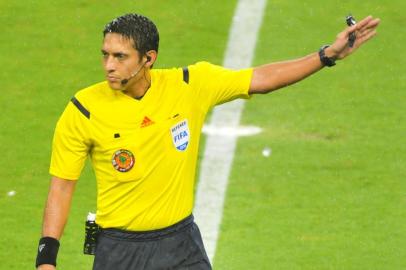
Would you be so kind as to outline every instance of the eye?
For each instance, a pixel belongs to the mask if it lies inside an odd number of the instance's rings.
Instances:
[[[102,57],[105,58],[109,57],[108,56],[108,53],[104,51],[100,52],[102,53]]]
[[[119,60],[124,60],[125,58],[125,54],[119,53],[118,53],[114,56]]]

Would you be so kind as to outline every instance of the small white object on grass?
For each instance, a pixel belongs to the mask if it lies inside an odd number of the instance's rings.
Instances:
[[[11,197],[15,195],[16,193],[16,191],[14,190],[12,190],[8,192],[7,195],[7,196]]]
[[[262,154],[264,157],[268,157],[270,156],[272,152],[271,148],[267,147],[266,147],[262,150]]]

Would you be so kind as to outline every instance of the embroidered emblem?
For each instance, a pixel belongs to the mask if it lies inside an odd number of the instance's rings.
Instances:
[[[128,150],[124,149],[120,149],[113,154],[112,160],[112,164],[115,169],[121,172],[126,172],[132,169],[133,165],[134,165],[135,161],[134,155]]]
[[[140,126],[142,128],[146,127],[150,125],[154,124],[154,122],[146,116],[145,116]]]
[[[187,120],[182,120],[184,121],[179,122],[170,129],[173,143],[176,148],[180,151],[184,151],[186,150],[189,143],[190,137],[190,133]]]

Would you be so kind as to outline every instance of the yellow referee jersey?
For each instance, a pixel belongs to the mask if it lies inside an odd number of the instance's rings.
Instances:
[[[199,62],[186,68],[162,69],[151,70],[151,87],[141,100],[134,99],[120,91],[111,89],[106,81],[99,83],[77,92],[68,105],[57,123],[54,136],[50,169],[50,174],[65,179],[74,180],[78,179],[87,156],[90,156],[97,180],[97,223],[104,228],[117,228],[136,231],[152,230],[167,227],[190,215],[193,207],[195,172],[201,129],[208,110],[215,105],[241,97],[248,98],[248,92],[252,74],[252,69],[233,71],[205,62]]]

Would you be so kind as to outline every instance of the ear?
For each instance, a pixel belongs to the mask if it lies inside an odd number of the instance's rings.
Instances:
[[[145,65],[147,67],[152,68],[152,67],[155,62],[157,58],[157,52],[155,50],[151,50],[147,52],[146,53],[144,57]]]

